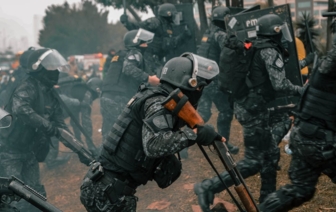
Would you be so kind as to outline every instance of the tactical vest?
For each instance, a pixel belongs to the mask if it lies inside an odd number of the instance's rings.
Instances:
[[[163,39],[166,38],[172,37],[173,33],[172,28],[166,23],[159,18],[158,18],[160,22],[160,25],[154,33],[155,33],[155,35],[152,42],[150,43],[149,44],[146,50],[146,52],[153,54],[151,55],[156,55],[158,56],[160,60],[164,57],[166,56],[167,52],[171,51],[167,49],[162,49],[162,47]]]
[[[102,88],[103,96],[108,94],[109,93],[117,94],[126,96],[130,98],[137,90],[140,83],[131,77],[128,76],[122,73],[124,61],[129,52],[126,50],[122,50],[117,52],[114,56],[111,61],[110,67],[105,75],[103,80],[103,84]],[[144,67],[139,67],[143,70],[144,70]]]
[[[145,117],[145,113],[143,110],[143,105],[148,98],[158,95],[169,96],[168,92],[159,87],[151,87],[141,86],[141,90],[134,96],[132,98],[118,118],[116,122],[113,126],[106,139],[104,140],[101,155],[109,161],[127,171],[139,184],[146,184],[148,180],[151,180],[155,166],[157,166],[161,159],[149,158],[145,155],[142,144],[142,132],[143,120]],[[108,169],[108,166],[104,167]]]
[[[18,150],[22,152],[28,152],[32,150],[34,146],[39,140],[40,136],[42,136],[44,132],[41,132],[37,129],[24,122],[12,112],[13,103],[12,96],[9,102],[7,106],[6,104],[5,110],[13,115],[13,120],[11,126],[8,128],[0,129],[0,137],[1,143],[8,147],[12,149]],[[36,79],[30,77],[22,83],[27,84],[33,84],[36,89],[37,94],[36,95],[36,99],[31,106],[38,115],[43,117],[48,120],[54,114],[55,110],[55,102],[49,102],[46,104],[44,96],[45,93],[43,93]],[[1,144],[0,149],[1,151]]]
[[[250,71],[248,75],[248,79],[249,81],[247,83],[249,87],[253,89],[258,93],[262,95],[266,101],[269,101],[275,99],[275,96],[276,92],[273,87],[270,80],[269,79],[269,74],[267,70],[265,65],[265,61],[261,58],[261,54],[260,53],[262,49],[269,48],[274,48],[279,52],[280,52],[278,48],[267,40],[260,40],[255,43],[255,45],[257,49],[255,53],[250,67]]]
[[[217,64],[219,64],[219,59],[221,51],[221,49],[219,45],[215,40],[214,38],[214,34],[219,30],[218,28],[214,28],[211,30],[212,29],[207,29],[205,32],[205,33],[202,38],[201,43],[197,51],[197,54],[203,57],[216,61]]]
[[[301,100],[299,108],[300,114],[300,118],[306,121],[311,122],[315,124],[321,125],[321,127],[336,131],[336,79],[325,74],[321,74],[317,69],[312,76],[310,80],[310,86],[306,90]]]

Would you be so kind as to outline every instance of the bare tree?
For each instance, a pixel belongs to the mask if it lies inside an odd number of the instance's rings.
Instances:
[[[327,44],[326,48],[328,51],[331,47],[332,41],[332,28],[331,30],[332,21],[334,17],[328,17],[327,20]],[[331,12],[335,11],[335,5],[334,0],[328,0],[328,12]]]

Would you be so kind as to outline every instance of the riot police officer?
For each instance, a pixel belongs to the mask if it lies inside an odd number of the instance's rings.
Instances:
[[[217,77],[210,85],[205,88],[204,93],[201,99],[198,107],[198,111],[204,120],[204,121],[208,121],[212,115],[211,113],[212,101],[215,105],[218,110],[217,125],[218,132],[222,135],[227,139],[226,143],[231,153],[236,154],[238,153],[239,149],[238,147],[231,144],[228,141],[230,133],[231,122],[233,118],[233,110],[230,105],[229,98],[229,93],[219,88],[219,82]],[[210,27],[206,31],[203,37],[200,45],[197,51],[198,55],[211,59],[215,61],[219,64],[221,49],[223,42],[227,35],[225,29],[224,17],[230,13],[230,9],[223,6],[219,6],[214,9],[212,13],[212,22]]]
[[[157,86],[141,85],[138,92],[131,98],[118,118],[103,143],[103,147],[98,162],[94,163],[84,178],[81,188],[81,201],[88,211],[135,211],[137,198],[134,194],[138,186],[146,183],[150,180],[155,180],[159,187],[165,188],[172,184],[179,176],[181,172],[181,163],[174,154],[184,148],[194,144],[209,145],[215,139],[226,140],[218,135],[210,125],[199,126],[194,130],[186,126],[184,121],[174,113],[163,106],[178,87],[184,95],[183,99],[189,109],[194,108],[202,94],[203,87],[207,85],[219,72],[216,63],[207,59],[191,54],[186,54],[182,56],[171,59],[164,66],[160,80],[161,84]]]
[[[123,40],[126,50],[118,51],[111,61],[111,64],[103,80],[101,102],[101,113],[103,118],[102,131],[103,139],[106,137],[113,124],[130,98],[137,92],[138,86],[142,83],[149,83],[155,85],[159,83],[159,78],[154,74],[150,74],[151,72],[144,62],[143,54],[146,50],[149,43],[153,40],[154,34],[141,28],[137,30],[132,30],[126,33]]]
[[[67,63],[56,49],[42,49],[34,50],[29,56],[27,64],[28,76],[15,90],[10,99],[5,109],[13,115],[13,124],[8,128],[0,130],[0,155],[1,159],[0,166],[0,176],[9,177],[13,175],[22,179],[40,193],[45,195],[45,191],[44,187],[40,182],[38,161],[44,159],[49,149],[50,136],[61,136],[58,128],[67,129],[63,119],[63,115],[59,103],[52,92],[53,86],[57,83],[59,75],[59,70],[63,70],[67,67]],[[19,201],[18,208],[22,211],[35,211],[28,203]]]
[[[243,128],[245,149],[244,159],[238,162],[237,167],[244,178],[255,175],[260,172],[261,181],[260,196],[259,201],[262,202],[267,195],[276,189],[276,171],[279,159],[279,150],[277,141],[272,136],[274,124],[270,122],[269,112],[266,104],[274,99],[277,91],[283,91],[295,95],[302,93],[303,88],[293,84],[285,77],[285,73],[282,52],[283,48],[281,42],[283,35],[288,35],[282,25],[284,24],[280,17],[274,14],[268,14],[259,18],[257,22],[257,30],[258,40],[268,47],[256,50],[252,60],[249,77],[253,86],[248,95],[234,101],[234,112],[237,119]],[[214,194],[224,190],[224,187],[218,176],[211,179],[207,179],[200,183],[196,184],[194,188],[195,192],[198,196],[199,203],[204,211],[209,211],[209,206],[213,201]],[[224,172],[220,176],[228,187],[234,184],[228,173]]]
[[[124,13],[120,18],[121,23],[129,30],[140,28],[142,28],[154,33],[155,35],[152,43],[148,47],[144,55],[146,63],[150,68],[149,69],[153,71],[152,73],[159,75],[160,72],[164,63],[164,57],[174,51],[178,46],[182,44],[184,40],[189,38],[191,34],[190,30],[186,27],[182,34],[176,35],[173,29],[173,25],[179,25],[180,21],[180,17],[174,5],[169,3],[164,3],[159,6],[158,10],[157,17],[148,18],[147,20],[137,23],[133,23],[128,21],[128,17]]]
[[[300,102],[297,116],[290,137],[290,148],[292,151],[292,157],[288,173],[291,183],[284,186],[275,192],[269,195],[259,207],[261,211],[273,212],[288,211],[295,207],[297,207],[313,198],[316,188],[315,188],[321,173],[325,173],[335,184],[336,180],[336,150],[336,145],[335,134],[336,130],[335,121],[335,101],[336,95],[335,91],[336,69],[336,46],[334,43],[332,48],[324,59],[319,63],[318,68],[313,71]]]

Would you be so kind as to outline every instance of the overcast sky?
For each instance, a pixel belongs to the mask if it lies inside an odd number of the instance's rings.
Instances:
[[[41,17],[45,16],[45,11],[47,7],[53,4],[59,5],[64,3],[65,0],[0,0],[0,51],[1,51],[10,44],[13,46],[15,51],[20,49],[21,47],[25,48],[36,45],[35,37],[34,32],[34,15],[37,15]],[[115,10],[110,7],[109,10],[109,22],[116,22],[119,18],[123,11],[121,10]],[[81,0],[67,0],[70,5],[81,2]],[[151,16],[144,14],[143,17],[144,18]],[[27,42],[23,41],[26,36]]]

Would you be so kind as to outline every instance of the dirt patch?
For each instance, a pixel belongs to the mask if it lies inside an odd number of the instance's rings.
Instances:
[[[188,149],[189,154],[189,158],[183,161],[183,171],[179,179],[171,186],[165,189],[158,188],[155,182],[150,182],[146,185],[138,188],[136,195],[139,199],[138,204],[137,211],[144,212],[159,211],[158,209],[151,210],[147,209],[153,202],[160,201],[160,211],[164,212],[191,212],[194,205],[198,205],[196,197],[192,189],[194,183],[201,181],[206,178],[213,177],[215,174],[196,145]],[[80,212],[85,211],[79,199],[79,189],[81,181],[87,170],[86,166],[80,163],[76,155],[72,154],[71,160],[66,164],[51,170],[47,169],[45,165],[41,163],[41,177],[47,191],[49,201],[64,212]],[[326,176],[322,176],[319,181],[315,195],[313,199],[299,208],[291,211],[298,212],[325,212],[336,211],[336,186]],[[280,164],[282,168],[278,173],[277,184],[278,188],[289,182],[287,172],[290,160],[290,156],[284,153],[283,146],[287,143],[283,142],[280,144],[281,152],[281,157]],[[242,128],[236,120],[232,121],[230,141],[234,144],[240,146],[240,153],[233,158],[238,162],[243,157]],[[101,145],[101,135],[98,131],[101,127],[101,117],[99,107],[99,101],[94,101],[92,116],[94,131],[93,139],[96,145]],[[256,175],[245,180],[253,196],[257,200],[259,196],[260,182],[260,176]],[[224,168],[215,153],[206,148],[207,151],[218,170],[222,172]],[[233,203],[229,195],[225,191],[215,196],[228,202]],[[213,108],[213,116],[209,122],[214,125],[218,111]],[[66,147],[61,146],[62,151],[69,151]],[[235,195],[235,190],[231,188],[232,193]]]

